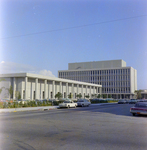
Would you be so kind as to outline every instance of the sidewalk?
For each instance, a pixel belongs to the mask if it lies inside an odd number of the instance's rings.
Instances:
[[[0,113],[3,112],[12,112],[25,111],[36,111],[34,110],[42,111],[49,110],[56,109],[59,107],[57,106],[42,106],[40,107],[32,107],[18,108],[14,108],[4,109],[0,109]]]
[[[33,107],[19,108],[14,108],[4,109],[0,109],[0,113],[5,112],[11,112],[26,111],[36,111],[34,110],[42,111],[56,109],[60,107],[58,106],[43,106],[39,107]],[[93,105],[107,105],[118,104],[116,103],[100,103],[96,104],[90,104]]]

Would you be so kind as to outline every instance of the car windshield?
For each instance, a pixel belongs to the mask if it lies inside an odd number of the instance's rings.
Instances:
[[[140,104],[136,104],[135,107],[147,107],[147,103],[145,104],[141,103],[143,104],[138,103]]]
[[[85,102],[82,100],[78,100],[78,102]]]
[[[72,103],[69,101],[65,101],[62,103]]]

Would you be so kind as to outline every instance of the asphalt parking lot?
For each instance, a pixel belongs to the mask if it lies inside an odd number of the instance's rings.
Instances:
[[[115,104],[113,105],[92,105],[89,107],[81,107],[66,109],[59,109],[43,111],[16,112],[0,113],[0,120],[1,124],[0,129],[1,132],[0,137],[1,144],[0,145],[0,149],[3,150],[12,149],[10,150],[18,149],[41,150],[39,149],[48,150],[69,150],[67,149],[76,150],[125,150],[143,150],[147,149],[147,141],[146,143],[147,135],[147,116],[132,116],[129,111],[130,107],[134,104]]]

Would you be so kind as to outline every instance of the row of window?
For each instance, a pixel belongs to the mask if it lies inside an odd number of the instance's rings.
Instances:
[[[59,72],[59,77],[66,76],[74,76],[85,75],[89,76],[102,75],[119,75],[119,74],[123,75],[121,74],[125,75],[130,74],[130,69],[116,69],[114,70],[102,70],[88,71],[77,71],[63,72]]]
[[[84,78],[78,77],[73,77],[75,78],[67,77],[66,79],[74,80],[79,81],[89,82],[92,83],[101,82],[104,81],[102,82],[110,81],[114,82],[119,81],[130,81],[130,76],[122,76],[116,77],[118,76],[114,77],[109,77],[111,76],[107,77],[82,77]]]
[[[102,88],[102,93],[129,93],[130,91],[130,87],[125,87],[127,88]]]

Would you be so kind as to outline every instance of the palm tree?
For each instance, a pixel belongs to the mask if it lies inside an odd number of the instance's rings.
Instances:
[[[58,101],[61,97],[62,99],[62,93],[58,92],[55,96],[55,98],[58,98]]]
[[[135,90],[134,93],[136,94],[136,98],[139,99],[142,97],[141,94],[142,90]]]
[[[4,87],[0,88],[0,95],[2,91]],[[0,81],[1,83],[1,81],[5,81],[5,79],[1,78]]]
[[[73,94],[71,92],[68,96],[68,98],[72,99],[73,98]]]
[[[7,88],[10,100],[12,98],[13,90],[12,86],[9,87],[11,88]]]

